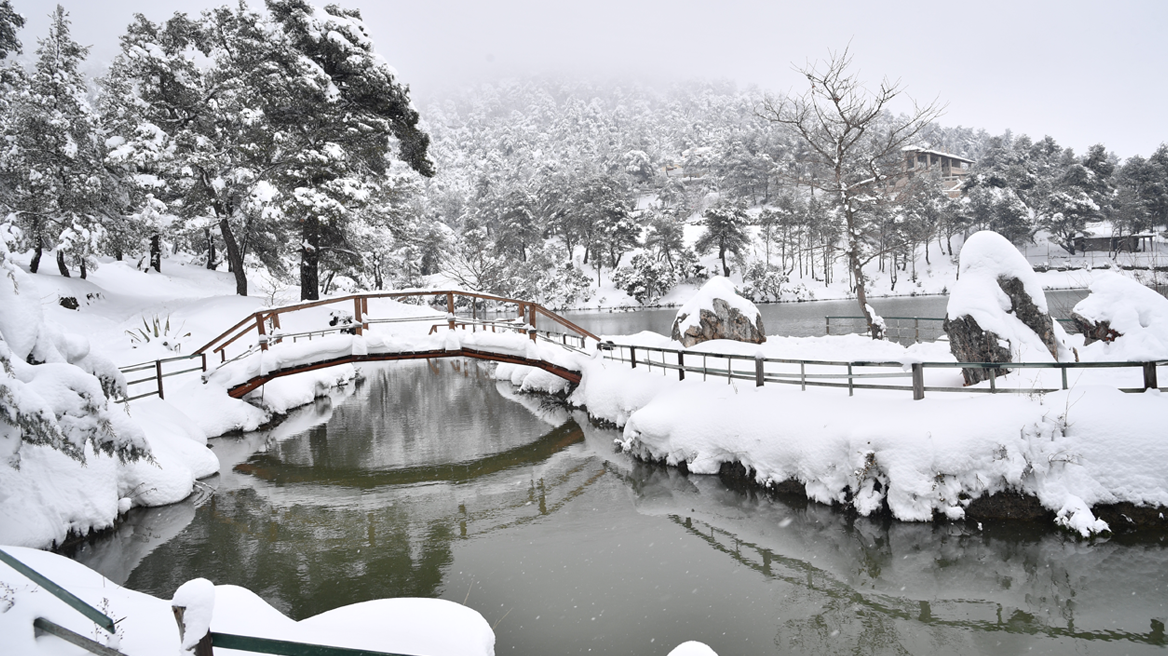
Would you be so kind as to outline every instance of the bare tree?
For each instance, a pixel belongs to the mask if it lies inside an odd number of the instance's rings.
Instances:
[[[870,91],[850,72],[851,56],[847,48],[841,53],[831,52],[828,62],[811,64],[795,69],[807,78],[810,87],[802,94],[776,99],[767,97],[759,113],[774,123],[789,127],[807,147],[813,174],[799,181],[825,192],[825,197],[838,205],[845,220],[846,254],[856,291],[856,296],[873,338],[882,338],[883,330],[867,303],[864,266],[883,251],[871,241],[868,229],[879,205],[893,187],[890,179],[899,173],[903,164],[902,148],[915,139],[945,109],[935,101],[923,106],[911,100],[912,112],[892,117],[887,106],[904,91],[901,82],[883,79],[877,91]]]

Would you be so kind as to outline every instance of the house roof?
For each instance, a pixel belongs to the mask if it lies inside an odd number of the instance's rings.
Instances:
[[[949,153],[914,146],[910,146],[902,149],[905,152],[915,152],[923,154],[930,154],[972,164],[976,161],[969,159]]]

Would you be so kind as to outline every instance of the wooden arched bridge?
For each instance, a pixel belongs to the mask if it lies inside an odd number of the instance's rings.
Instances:
[[[598,337],[537,303],[457,289],[400,291],[365,293],[258,310],[188,355],[126,368],[125,373],[152,370],[153,376],[129,381],[130,385],[157,379],[157,390],[129,398],[133,399],[156,393],[165,398],[164,377],[202,370],[205,381],[215,381],[225,386],[232,397],[239,398],[273,380],[285,376],[348,363],[455,357],[464,357],[524,365],[541,369],[576,384],[581,380],[578,359],[588,355],[599,341]],[[198,359],[200,366],[163,373],[164,364]]]

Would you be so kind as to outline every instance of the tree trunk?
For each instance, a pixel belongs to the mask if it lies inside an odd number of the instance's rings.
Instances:
[[[66,265],[64,257],[64,250],[58,249],[56,253],[56,260],[61,276],[67,278],[71,277],[68,267]]]
[[[87,279],[87,270],[85,258],[83,256],[78,258],[79,272],[79,277],[83,280]]]
[[[157,272],[161,273],[161,239],[159,234],[153,234],[150,239],[150,267],[154,269]]]
[[[43,247],[43,238],[38,234],[35,240],[34,254],[30,264],[30,272],[34,274],[38,272],[40,261],[42,257],[44,248]]]
[[[207,246],[207,260],[206,265],[207,269],[212,270],[216,269],[216,256],[214,240],[210,227],[205,228],[205,235]]]
[[[310,213],[303,219],[301,236],[300,295],[302,300],[319,300],[319,220],[315,214]]]
[[[225,214],[220,214],[219,229],[224,240],[230,266],[236,281],[236,294],[243,296],[247,295],[248,287],[241,253]]]

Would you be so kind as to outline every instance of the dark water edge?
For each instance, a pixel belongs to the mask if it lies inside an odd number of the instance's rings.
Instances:
[[[414,595],[463,601],[496,626],[498,654],[666,653],[683,640],[700,639],[722,654],[799,653],[1163,653],[1168,612],[1168,555],[1162,535],[1081,541],[1041,522],[903,524],[885,516],[863,517],[799,498],[738,485],[732,476],[699,476],[631,459],[613,448],[614,433],[547,399],[516,395],[474,364],[454,362],[371,367],[366,384],[317,401],[268,431],[212,441],[224,466],[211,499],[131,512],[115,535],[80,549],[74,557],[130,587],[167,599],[179,584],[196,576],[246,586],[295,619],[370,598]]]

